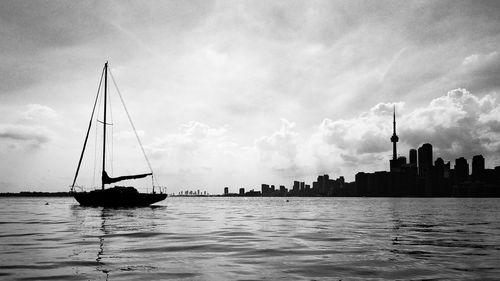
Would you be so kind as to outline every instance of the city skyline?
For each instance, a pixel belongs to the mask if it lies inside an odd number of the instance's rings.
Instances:
[[[346,188],[338,194],[329,193],[314,193],[311,189],[311,185],[301,181],[294,181],[290,188],[285,185],[266,184],[261,184],[261,189],[255,188],[229,187],[225,187],[222,195],[231,196],[237,195],[242,196],[321,196],[358,197],[458,197],[473,197],[482,196],[471,194],[449,194],[427,195],[423,194],[389,195],[372,194],[370,195],[365,194],[349,193],[349,189],[356,187],[356,180],[352,182],[346,182],[344,176],[340,175],[335,179],[330,179],[328,174],[318,176],[316,181],[312,182],[313,190],[315,184],[321,183],[325,184],[328,180],[332,180],[333,188]],[[489,183],[484,181],[484,178],[490,178],[490,187],[497,187],[498,191],[497,190],[494,197],[500,197],[500,191],[499,187],[500,177],[500,166],[490,167],[484,165],[485,158],[481,155],[475,155],[470,163],[463,156],[456,159],[452,170],[460,170],[455,176],[461,181],[459,183],[468,188],[470,187],[475,188],[480,184]],[[442,158],[438,157],[434,163],[438,165],[432,165],[441,169],[447,167],[449,173],[452,162],[450,161],[445,164]],[[177,195],[187,195],[194,192],[186,190]],[[371,174],[390,172],[392,171],[377,171]],[[356,175],[370,174],[360,171]],[[487,175],[481,175],[486,169]],[[448,175],[448,179],[455,175]],[[407,164],[416,164],[414,161]],[[417,165],[409,167],[417,168]],[[486,198],[491,196],[482,195]],[[410,149],[410,152],[415,149]],[[340,186],[345,184],[345,187]],[[439,188],[442,186],[435,186]],[[232,192],[234,190],[238,192]]]
[[[471,166],[463,156],[456,158],[453,166],[451,161],[445,162],[439,155],[434,161],[432,144],[426,142],[417,148],[411,148],[408,152],[408,157],[397,155],[397,143],[399,139],[396,133],[396,107],[393,106],[393,133],[390,139],[392,146],[392,157],[389,161],[389,171],[376,171],[372,173],[361,171],[357,171],[354,182],[347,182],[342,174],[336,179],[330,179],[328,174],[319,175],[316,181],[310,185],[300,181],[294,181],[291,189],[281,184],[278,189],[273,185],[261,184],[261,192],[253,189],[245,193],[245,188],[240,188],[237,195],[244,196],[326,196],[331,197],[335,196],[364,197],[500,197],[500,162],[494,167],[485,167],[485,159],[482,154],[472,156]],[[229,192],[229,188],[225,186],[223,196],[236,195]]]
[[[370,172],[384,170],[393,154],[387,138],[394,134],[391,122],[396,107],[398,127],[398,151],[406,151],[427,142],[433,144],[435,152],[447,160],[483,154],[488,167],[500,162],[500,107],[498,75],[500,71],[500,18],[500,4],[494,1],[407,1],[403,3],[388,1],[273,1],[260,3],[223,1],[141,2],[106,1],[102,2],[45,2],[1,1],[0,6],[1,36],[0,81],[0,192],[16,192],[24,190],[66,191],[73,178],[102,64],[108,61],[138,130],[159,184],[167,187],[170,194],[189,188],[202,188],[212,194],[220,192],[222,186],[258,187],[262,181],[289,184],[291,179],[312,182],[318,174],[344,175],[351,182],[359,170]],[[133,149],[136,140],[131,129],[116,122],[114,128],[115,150],[125,153],[115,156],[114,175],[148,172],[140,151]],[[90,188],[94,185],[92,175],[83,169],[78,184]],[[150,182],[137,180],[129,184],[148,187]]]

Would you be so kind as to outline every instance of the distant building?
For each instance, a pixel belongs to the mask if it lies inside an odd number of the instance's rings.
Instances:
[[[472,172],[471,177],[472,181],[481,181],[483,180],[483,176],[485,169],[485,160],[483,156],[481,155],[477,155],[473,157],[472,162]]]
[[[455,177],[454,182],[457,184],[464,182],[468,180],[469,172],[469,165],[464,157],[461,157],[455,160],[454,173]]]
[[[361,197],[367,196],[368,184],[368,174],[364,172],[358,172],[355,176],[355,181],[356,185],[357,195]]]
[[[414,165],[415,167],[419,166],[417,164],[417,150],[415,149],[410,149],[409,154],[409,163],[410,165]]]
[[[261,194],[262,193],[258,191],[254,191],[253,189],[245,193],[245,196],[260,196]]]
[[[229,188],[228,187],[224,187],[224,195],[228,195],[229,193]]]
[[[445,164],[444,160],[438,156],[434,164],[434,171],[432,179],[432,189],[431,196],[435,196],[440,197],[446,196],[451,193],[451,183],[449,177],[450,164],[449,162]]]
[[[280,196],[286,196],[288,191],[285,186],[281,185],[280,184],[279,190]]]
[[[419,175],[422,176],[427,176],[430,172],[432,168],[433,158],[432,145],[428,143],[424,143],[419,149],[418,147],[418,167]]]
[[[270,188],[268,184],[261,184],[261,191],[263,196],[266,196],[270,194]]]
[[[239,195],[244,195],[245,193],[245,188],[240,188],[239,191]]]
[[[435,173],[438,178],[443,177],[444,179],[444,165],[445,167],[444,160],[442,158],[438,157],[435,162],[434,164],[435,168]]]

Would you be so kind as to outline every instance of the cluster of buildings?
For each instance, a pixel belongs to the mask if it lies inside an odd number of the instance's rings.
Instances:
[[[442,158],[438,158],[433,162],[431,144],[426,143],[417,150],[410,150],[410,161],[406,164],[406,158],[402,157],[391,160],[390,172],[385,171],[370,173],[361,172],[356,174],[354,190],[350,191],[357,196],[379,196],[412,197],[500,197],[500,166],[490,169],[485,169],[485,158],[481,155],[477,155],[472,158],[472,170],[464,157],[457,158],[453,167],[449,161],[445,163]]]
[[[481,155],[473,156],[471,166],[464,157],[457,158],[452,168],[451,162],[445,162],[440,156],[434,161],[432,145],[428,143],[424,144],[417,149],[410,149],[409,158],[397,156],[397,143],[399,139],[396,133],[396,120],[394,111],[393,134],[390,139],[393,145],[393,156],[389,162],[390,170],[371,173],[360,172],[355,175],[355,182],[346,182],[342,176],[336,179],[330,179],[328,175],[318,176],[317,180],[310,185],[295,180],[293,186],[290,190],[282,186],[276,189],[274,185],[262,184],[260,192],[256,191],[245,192],[243,188],[235,195],[252,196],[351,196],[360,197],[364,196],[373,197],[500,197],[500,165],[492,169],[485,168],[485,158]],[[229,194],[227,187],[224,194]]]
[[[207,191],[200,191],[199,189],[197,190],[191,190],[179,191],[178,194],[173,194],[170,196],[209,196],[209,192],[208,194]]]
[[[229,191],[229,187],[225,187],[223,196],[261,196],[262,194],[262,193],[253,189],[250,190],[245,192],[245,188],[239,188],[239,189],[238,193],[230,193]],[[286,196],[286,192],[282,195],[280,196]],[[273,187],[274,189],[274,186]],[[283,187],[284,189],[284,186]]]
[[[469,164],[464,157],[457,158],[452,168],[450,162],[446,162],[439,156],[434,162],[432,144],[426,143],[416,149],[410,149],[409,154],[409,161],[404,157],[397,157],[397,143],[399,139],[396,133],[396,121],[394,112],[393,127],[393,133],[391,140],[393,147],[393,155],[390,161],[390,172],[384,171],[372,173],[358,172],[355,177],[355,185],[350,187],[348,193],[354,196],[428,197],[500,197],[500,166],[490,169],[485,169],[485,158],[481,155],[477,155],[472,158],[472,169],[470,169]]]

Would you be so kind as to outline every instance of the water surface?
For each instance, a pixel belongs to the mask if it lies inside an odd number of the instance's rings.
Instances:
[[[0,198],[0,279],[11,280],[272,280],[393,279],[476,279],[480,280],[497,279],[500,273],[500,200],[452,198],[434,199],[364,198],[234,198],[169,198],[154,207],[127,209],[115,209],[80,207],[72,198]]]

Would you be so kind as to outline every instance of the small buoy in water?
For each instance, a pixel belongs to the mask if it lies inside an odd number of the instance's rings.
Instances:
[[[48,201],[47,203],[46,201],[45,205],[49,205]]]
[[[286,202],[289,202],[289,200],[286,200]]]

